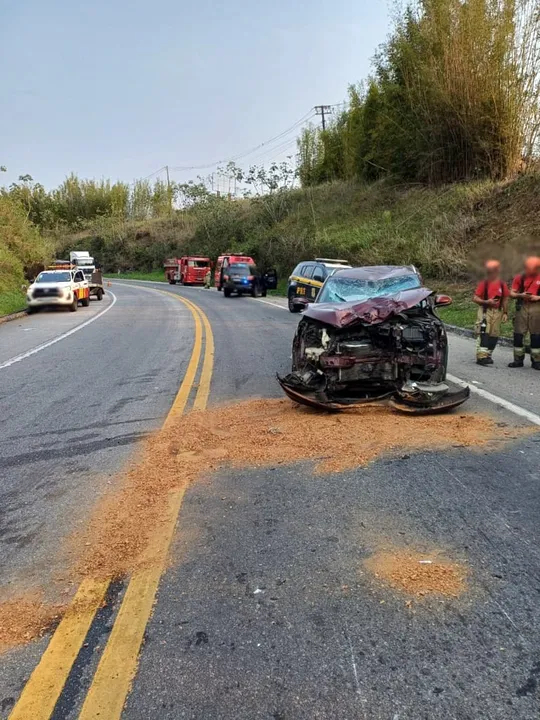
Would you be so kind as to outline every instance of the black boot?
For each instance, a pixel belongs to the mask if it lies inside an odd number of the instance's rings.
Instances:
[[[493,359],[491,358],[493,357],[489,357],[485,360],[487,360],[487,363],[485,364],[491,365],[495,364],[494,363]]]
[[[509,369],[510,368],[520,368],[524,367],[524,363],[523,359],[515,359],[514,361],[508,364]]]
[[[490,358],[481,358],[476,360],[476,364],[480,365],[481,366],[486,366],[490,364],[489,359]]]

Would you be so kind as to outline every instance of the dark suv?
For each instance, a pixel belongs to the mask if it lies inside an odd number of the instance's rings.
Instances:
[[[346,261],[337,259],[321,258],[317,258],[312,261],[305,261],[298,264],[289,278],[288,293],[288,305],[290,312],[294,313],[299,312],[316,299],[317,295],[325,280],[337,270],[344,268],[349,268],[350,264]]]
[[[275,270],[270,270],[263,274],[254,265],[247,263],[233,263],[228,266],[223,275],[223,287],[224,297],[229,298],[234,291],[239,295],[249,294],[253,297],[266,296],[267,290],[275,289],[277,285],[277,275]]]

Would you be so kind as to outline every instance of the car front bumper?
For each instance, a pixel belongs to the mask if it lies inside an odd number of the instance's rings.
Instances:
[[[73,300],[73,295],[57,297],[59,296],[48,296],[36,298],[27,298],[27,307],[39,307],[54,306],[68,306],[72,304]]]

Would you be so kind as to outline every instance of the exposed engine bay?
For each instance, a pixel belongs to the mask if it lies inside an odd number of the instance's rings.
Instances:
[[[361,403],[387,400],[396,409],[411,413],[424,414],[449,410],[463,403],[469,396],[468,388],[453,393],[445,381],[448,351],[446,334],[443,323],[434,312],[435,298],[429,290],[423,288],[419,291],[409,290],[396,296],[353,305],[332,305],[332,310],[339,306],[339,312],[328,312],[331,308],[315,304],[307,310],[299,325],[293,342],[292,357],[292,373],[278,379],[285,393],[296,402],[328,410],[339,410]]]

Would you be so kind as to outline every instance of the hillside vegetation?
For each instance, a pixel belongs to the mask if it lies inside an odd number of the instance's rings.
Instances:
[[[25,304],[25,297],[23,289],[25,281],[25,267],[45,262],[50,258],[51,246],[40,234],[38,228],[29,221],[27,215],[21,206],[7,197],[0,195],[0,315],[21,310]]]
[[[360,178],[368,180],[391,176],[405,180],[432,184],[487,178],[495,180],[507,178],[528,163],[535,153],[540,120],[539,45],[540,19],[537,0],[417,0],[397,14],[392,35],[374,59],[374,75],[365,82],[351,88],[349,106],[326,131],[306,128],[300,140],[300,177],[304,186],[335,179]]]
[[[510,182],[481,181],[437,187],[397,185],[388,181],[366,183],[340,181],[281,193],[251,201],[208,200],[202,208],[176,213],[171,217],[128,222],[106,220],[96,221],[91,229],[75,234],[64,246],[90,249],[102,261],[107,271],[149,270],[161,268],[165,256],[202,253],[213,258],[230,248],[251,254],[263,265],[277,267],[281,275],[288,274],[299,260],[317,256],[343,257],[357,264],[416,264],[426,277],[447,281],[468,279],[475,274],[481,261],[494,254],[505,262],[507,272],[511,273],[519,267],[524,253],[540,250],[538,230],[540,226],[540,175],[529,174]]]
[[[251,254],[261,266],[275,266],[283,278],[300,260],[317,256],[343,257],[356,264],[413,263],[428,277],[444,284],[470,279],[488,254],[502,258],[508,276],[517,269],[525,252],[538,251],[540,177],[537,170],[540,121],[540,18],[536,0],[417,0],[396,15],[390,38],[375,56],[373,76],[350,89],[347,107],[323,130],[310,126],[299,136],[297,162],[242,169],[231,163],[219,171],[244,190],[243,199],[220,197],[209,190],[203,179],[183,184],[143,180],[132,183],[86,180],[70,175],[58,188],[48,191],[28,175],[0,192],[0,277],[2,298],[20,296],[23,268],[54,252],[65,257],[71,249],[89,249],[108,272],[150,272],[159,270],[166,256],[188,254],[218,255],[231,249]]]

